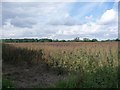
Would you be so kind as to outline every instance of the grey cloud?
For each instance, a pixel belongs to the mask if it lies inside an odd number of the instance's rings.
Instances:
[[[37,23],[43,23],[53,25],[65,25],[69,26],[74,25],[79,25],[80,23],[80,21],[78,20],[76,20],[71,17],[67,17],[66,19],[65,15],[66,15],[65,7],[63,11],[63,8],[64,6],[63,3],[40,3],[42,2],[38,3],[12,3],[8,2],[10,3],[3,3],[3,16],[2,21],[3,21],[2,25],[4,25],[7,20],[7,19],[11,19],[11,24],[12,24],[18,27],[29,27],[29,28],[33,25]],[[31,19],[29,20],[26,18],[32,18],[30,17],[34,18],[31,20]],[[33,19],[38,19],[37,21],[33,20]],[[68,3],[67,5],[69,5]],[[61,6],[62,4],[63,6]],[[55,14],[55,18],[54,16]],[[19,18],[16,18],[17,17]]]
[[[31,27],[32,24],[36,24],[35,23],[36,18],[34,17],[37,17],[37,12],[35,8],[37,8],[39,4],[37,3],[24,3],[26,2],[22,3],[12,3],[8,2],[10,3],[3,3],[2,8],[2,25],[4,25],[7,20],[10,19],[11,19],[11,23],[16,26],[21,27]],[[19,18],[16,18],[17,17]]]
[[[68,20],[65,20],[61,21],[54,21],[47,24],[54,25],[64,25],[68,26],[77,25],[81,25],[81,23],[79,22],[69,20],[67,21]]]
[[[51,19],[55,13],[56,14],[57,13],[55,8],[59,8],[57,9],[61,8],[58,6],[61,6],[61,2],[60,4],[58,3],[33,3],[34,2],[28,3],[29,2],[25,3],[26,2],[22,3],[12,3],[8,2],[10,3],[3,3],[3,6],[2,15],[3,13],[2,22],[3,20],[2,25],[5,25],[5,22],[9,19],[11,19],[11,24],[12,24],[19,27],[31,27],[32,23],[34,26],[34,24],[39,23],[47,23],[50,17]],[[60,10],[60,12],[62,11],[64,10]],[[30,18],[30,19],[29,21],[28,18]],[[31,18],[32,18],[34,19],[31,20]],[[71,24],[70,21],[69,24]],[[52,9],[52,13],[51,11]],[[62,13],[64,13],[63,11]],[[16,18],[17,17],[19,18]]]
[[[15,17],[15,18],[11,20],[11,24],[17,27],[25,27],[32,28],[32,25],[36,24],[36,21],[32,18],[25,18]]]
[[[36,37],[40,38],[46,35],[46,34],[41,33],[37,33],[36,31],[36,33],[30,32],[25,32],[27,33],[23,33],[21,37]]]
[[[53,25],[64,25],[68,26],[77,25],[81,25],[81,24],[80,20],[77,20],[70,16],[68,17],[60,17],[62,18],[58,17],[60,18],[55,18],[49,21],[48,24]]]

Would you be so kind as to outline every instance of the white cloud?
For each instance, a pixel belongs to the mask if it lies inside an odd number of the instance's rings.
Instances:
[[[115,24],[113,23],[117,22],[117,18],[118,16],[116,11],[112,9],[108,10],[103,14],[98,22],[100,23],[98,24],[105,24],[103,25],[110,24]]]
[[[75,25],[71,26],[61,25],[57,26],[51,25],[33,25],[33,28],[24,28],[16,27],[12,25],[9,23],[5,25],[4,25],[3,29],[4,27],[3,36],[5,38],[25,38],[25,37],[29,38],[33,37],[31,38],[42,38],[47,37],[45,38],[60,39],[69,39],[74,38],[78,36],[81,38],[87,37],[90,38],[97,38],[102,39],[107,38],[111,38],[117,35],[117,26],[110,26],[102,25],[91,22],[88,23],[80,25]]]

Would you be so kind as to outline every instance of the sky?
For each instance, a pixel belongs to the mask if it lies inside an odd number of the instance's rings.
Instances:
[[[9,2],[5,1],[7,2],[2,2],[2,4],[0,4],[0,8],[2,8],[2,13],[0,17],[2,17],[2,23],[0,26],[2,34],[2,38],[42,38],[59,39],[63,39],[68,40],[76,38],[74,37],[78,37],[81,39],[85,38],[89,38],[91,39],[95,38],[99,40],[108,39],[116,39],[118,36],[118,3],[116,2]]]

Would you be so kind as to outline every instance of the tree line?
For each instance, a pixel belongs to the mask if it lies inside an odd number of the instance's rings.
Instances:
[[[60,40],[56,39],[56,40],[46,38],[44,39],[26,39],[28,38],[20,39],[1,39],[0,42],[97,42],[100,40],[95,39],[83,38],[83,40],[80,40],[79,37],[77,37],[72,40]],[[101,42],[114,41],[120,41],[120,39],[116,38],[118,39],[109,40],[111,39],[105,40],[101,40]]]

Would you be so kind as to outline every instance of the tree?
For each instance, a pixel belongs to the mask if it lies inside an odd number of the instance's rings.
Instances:
[[[60,40],[57,39],[55,40],[51,40],[54,42],[58,42]]]
[[[99,40],[95,39],[92,39],[92,42],[97,42]]]
[[[79,42],[79,40],[80,42],[79,37],[76,37],[74,40],[74,41]]]
[[[90,39],[88,38],[83,38],[83,41],[86,42],[90,41]]]
[[[114,41],[120,41],[120,39],[118,38]]]

